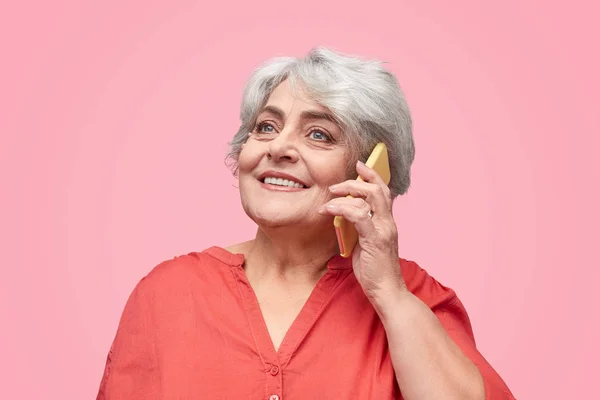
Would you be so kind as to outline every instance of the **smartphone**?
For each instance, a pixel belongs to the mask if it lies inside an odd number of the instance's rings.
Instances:
[[[341,216],[336,216],[334,219],[334,225],[335,229],[341,256],[346,258],[350,257],[355,246],[358,240],[358,233],[352,223],[346,220]],[[390,178],[390,170],[388,154],[386,145],[383,143],[378,143],[373,150],[365,163],[367,166],[375,170],[382,178],[386,185],[389,184]],[[356,179],[359,181],[364,181],[360,176]]]

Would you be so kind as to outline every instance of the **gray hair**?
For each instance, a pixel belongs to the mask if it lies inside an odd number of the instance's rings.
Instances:
[[[391,171],[391,178],[389,186],[393,198],[406,192],[410,185],[410,170],[415,153],[410,112],[405,98],[393,74],[384,69],[379,61],[361,59],[357,57],[338,53],[323,47],[313,48],[304,58],[277,57],[264,62],[253,73],[245,86],[240,113],[241,125],[230,144],[231,148],[227,158],[234,173],[237,173],[237,161],[243,145],[254,128],[259,114],[274,89],[287,78],[296,87],[299,80],[304,90],[319,104],[325,107],[331,112],[344,133],[352,154],[351,166],[358,159],[365,160],[377,142],[384,142],[388,148]]]

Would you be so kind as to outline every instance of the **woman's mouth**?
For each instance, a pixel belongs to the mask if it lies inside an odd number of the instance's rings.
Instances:
[[[275,177],[266,177],[261,181],[265,184],[271,185],[278,186],[293,188],[305,188],[305,187],[302,183],[296,182],[292,180],[279,178]]]
[[[307,189],[310,187],[308,184],[292,174],[281,171],[273,170],[265,170],[256,178],[261,182],[263,187],[271,190],[280,191],[297,191]]]

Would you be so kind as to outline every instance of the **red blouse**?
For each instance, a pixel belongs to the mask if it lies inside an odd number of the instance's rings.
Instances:
[[[284,338],[279,350],[275,351],[254,293],[244,273],[244,255],[230,253],[221,247],[213,247],[201,252],[178,257],[160,264],[138,283],[127,302],[108,356],[97,400],[140,399],[250,399],[281,400],[312,399],[401,399],[388,349],[384,328],[353,274],[350,260],[337,256],[328,261],[328,270],[318,283]],[[400,268],[409,290],[427,304],[438,317],[450,336],[470,359],[477,365],[484,379],[487,399],[514,399],[504,382],[477,350],[468,316],[454,291],[441,285],[414,262],[400,259]]]

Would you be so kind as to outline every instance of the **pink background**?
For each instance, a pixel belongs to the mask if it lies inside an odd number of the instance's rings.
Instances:
[[[600,163],[599,114],[598,7],[591,2],[516,1],[490,2],[405,1],[332,4],[323,1],[251,2],[246,5],[192,1],[21,1],[0,10],[1,76],[0,161],[2,278],[0,282],[0,385],[4,399],[94,399],[124,303],[139,279],[160,261],[213,245],[226,245],[252,237],[255,228],[241,209],[235,182],[223,162],[229,140],[237,128],[242,86],[257,63],[276,55],[304,55],[312,46],[323,44],[342,51],[385,60],[401,82],[412,109],[417,150],[411,190],[394,204],[402,256],[416,261],[440,281],[456,290],[468,309],[480,349],[520,399],[596,399],[599,350],[598,244]]]

